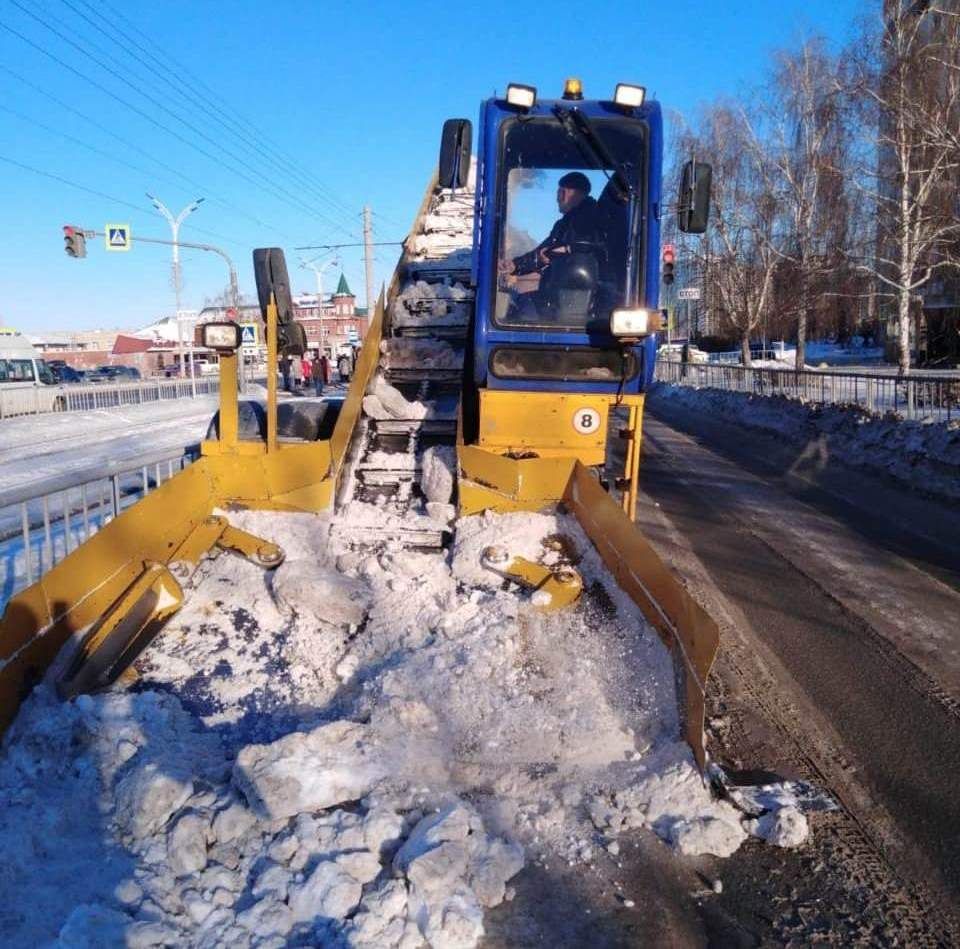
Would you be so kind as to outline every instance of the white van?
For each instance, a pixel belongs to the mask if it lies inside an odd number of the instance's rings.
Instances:
[[[28,338],[19,332],[5,327],[0,327],[0,419],[10,416],[61,410],[65,407],[66,400],[63,388],[57,385],[52,372]]]

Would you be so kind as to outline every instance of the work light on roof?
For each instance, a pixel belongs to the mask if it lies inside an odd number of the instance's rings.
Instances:
[[[618,83],[615,90],[614,101],[617,105],[630,108],[638,108],[643,105],[645,98],[645,87],[630,84]]]
[[[507,87],[506,98],[508,103],[519,108],[528,109],[532,108],[536,101],[536,88],[528,85],[510,83]]]

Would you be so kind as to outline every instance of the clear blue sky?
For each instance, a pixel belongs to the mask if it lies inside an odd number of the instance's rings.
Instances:
[[[134,235],[169,237],[169,229],[143,195],[149,189],[176,210],[200,195],[207,200],[183,227],[180,239],[220,244],[237,260],[242,291],[253,292],[250,253],[253,246],[282,245],[295,271],[294,245],[359,241],[363,203],[373,207],[376,240],[396,240],[404,235],[434,166],[441,124],[449,116],[475,117],[479,101],[512,80],[535,84],[545,95],[558,95],[565,76],[581,76],[587,96],[607,95],[617,81],[644,83],[668,109],[688,111],[720,94],[732,93],[761,77],[771,52],[814,30],[839,43],[848,36],[865,0],[808,0],[804,2],[538,3],[495,0],[482,5],[432,2],[169,0],[133,3],[109,0],[0,0],[0,156],[92,189],[97,196],[0,160],[3,247],[0,253],[0,320],[25,331],[143,325],[173,309],[168,249],[141,244],[126,254],[105,253],[101,240],[90,242],[88,258],[72,261],[64,253],[60,225],[74,223],[100,230],[106,222],[129,222]],[[223,262],[201,252],[183,251],[184,306],[195,308],[227,284]],[[347,278],[363,304],[363,273],[359,251],[344,251]],[[377,282],[388,279],[399,248],[378,248]],[[152,56],[181,64],[186,87],[170,84]],[[299,270],[295,288],[314,289],[313,274]]]

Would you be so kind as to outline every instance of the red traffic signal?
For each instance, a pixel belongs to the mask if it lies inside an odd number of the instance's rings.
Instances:
[[[673,244],[664,244],[662,251],[662,278],[665,285],[673,284],[675,278],[674,274],[675,258],[675,248]]]
[[[65,250],[68,256],[75,258],[82,258],[86,256],[85,236],[82,229],[74,226],[67,225],[62,228],[64,236]]]

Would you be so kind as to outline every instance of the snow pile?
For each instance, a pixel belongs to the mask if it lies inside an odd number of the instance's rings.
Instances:
[[[441,257],[460,252],[472,252],[474,207],[472,198],[444,194],[418,222],[420,232],[414,237],[409,249],[415,256],[427,259]]]
[[[299,813],[324,809],[340,803],[359,800],[386,775],[373,749],[369,727],[350,722],[337,721],[306,732],[294,732],[268,745],[250,745],[240,750],[234,769],[234,781],[249,802],[270,818],[290,817]]]
[[[457,205],[453,205],[454,210],[444,213],[432,213],[423,216],[420,221],[421,231],[426,234],[444,232],[457,235],[461,237],[470,235],[473,223],[471,214],[467,214],[465,209]]]
[[[713,801],[680,737],[670,656],[625,595],[615,587],[575,521],[553,514],[489,514],[460,520],[452,559],[404,549],[352,549],[349,528],[419,523],[354,502],[335,517],[231,511],[234,524],[286,547],[287,561],[271,575],[233,555],[221,555],[198,570],[185,608],[138,662],[140,693],[110,693],[59,704],[47,689],[35,690],[9,734],[0,766],[0,844],[10,856],[0,878],[23,905],[12,945],[48,943],[60,932],[63,945],[114,944],[476,946],[484,934],[484,911],[510,897],[507,884],[527,860],[591,864],[628,829],[648,827],[681,853],[731,853],[750,832],[783,845],[799,842],[806,828],[786,807],[750,808],[750,826],[729,803]],[[588,592],[574,609],[554,614],[534,610],[528,593],[479,567],[479,552],[494,542],[539,562],[576,563]]]
[[[41,689],[28,702],[9,741],[0,784],[8,803],[30,800],[41,814],[53,814],[80,790],[91,792],[82,806],[106,825],[103,835],[118,838],[135,858],[116,867],[76,865],[72,842],[86,822],[52,838],[55,847],[8,854],[4,873],[10,883],[19,884],[17,858],[45,855],[33,869],[30,894],[50,915],[35,914],[14,936],[13,945],[49,942],[59,927],[63,946],[257,943],[287,941],[365,947],[476,945],[483,934],[483,908],[496,906],[505,898],[507,881],[524,866],[520,849],[485,833],[482,819],[470,805],[450,796],[432,813],[399,800],[369,799],[346,811],[334,805],[360,799],[379,778],[357,760],[358,749],[368,747],[364,727],[338,721],[306,734],[296,732],[270,745],[243,748],[234,767],[231,783],[218,736],[200,731],[174,697],[150,693],[85,697],[62,705]],[[70,863],[77,878],[67,888],[52,886],[62,863]],[[21,829],[37,843],[53,828]],[[52,911],[58,896],[66,911]],[[79,788],[74,778],[90,778]]]
[[[419,231],[407,245],[407,250],[415,257],[428,260],[462,258],[462,262],[467,264],[472,253],[474,209],[474,198],[473,193],[476,171],[475,163],[472,163],[467,190],[455,192],[449,189],[442,190],[434,198],[427,214],[423,215],[417,223]]]
[[[690,760],[688,749],[679,743],[661,748],[650,762],[639,766],[630,774],[626,784],[598,796],[590,803],[589,810],[595,826],[612,841],[625,829],[648,827],[680,853],[690,855],[711,854],[725,858],[735,852],[746,837],[747,832],[741,822],[742,814],[728,802],[715,800]]]
[[[397,419],[406,420],[417,420],[425,418],[430,414],[428,406],[421,402],[407,400],[400,391],[386,382],[380,373],[377,372],[363,400],[363,412],[367,417],[377,420]]]
[[[960,420],[944,423],[904,420],[890,417],[876,418],[853,406],[809,406],[797,400],[774,396],[765,397],[735,392],[660,384],[648,397],[654,400],[665,399],[700,412],[714,412],[728,420],[786,438],[813,451],[820,458],[834,457],[851,466],[883,474],[926,494],[954,501],[960,499]]]
[[[461,370],[463,363],[463,353],[457,351],[447,342],[439,340],[398,337],[381,341],[380,346],[382,355],[381,365],[386,369],[450,369]]]
[[[171,620],[138,663],[141,679],[152,687],[175,690],[186,706],[208,726],[237,725],[236,741],[270,740],[299,706],[322,705],[334,695],[338,683],[333,671],[350,631],[341,622],[354,608],[349,601],[360,595],[347,578],[330,575],[330,516],[299,514],[276,515],[266,512],[229,512],[231,522],[255,535],[275,540],[286,552],[286,561],[272,574],[236,554],[220,553],[201,564],[189,584],[185,605]],[[270,712],[283,715],[276,721]]]
[[[505,548],[511,555],[551,565],[557,562],[556,552],[544,548],[543,540],[557,535],[560,529],[556,516],[534,513],[506,516],[489,511],[474,517],[464,518],[459,523],[454,543],[452,567],[455,577],[463,583],[482,588],[497,589],[502,585],[502,578],[483,565],[483,551],[487,546],[494,545]],[[588,543],[584,537],[582,548]]]
[[[473,296],[471,291],[458,282],[452,284],[442,283],[431,283],[421,280],[407,282],[392,304],[391,314],[394,325],[398,327],[444,325],[466,326],[469,320],[470,306]]]
[[[356,626],[363,622],[369,607],[369,593],[365,584],[344,576],[335,570],[326,568],[308,560],[285,561],[274,573],[272,587],[273,597],[278,606],[294,615],[301,615],[320,624]]]
[[[453,495],[456,460],[455,449],[449,446],[432,446],[423,453],[422,470],[420,485],[427,502],[448,505]]]

